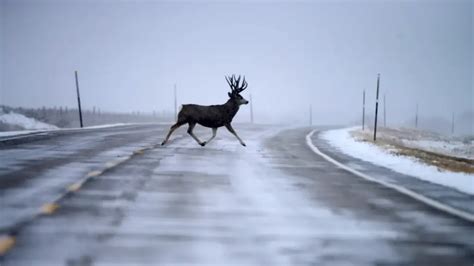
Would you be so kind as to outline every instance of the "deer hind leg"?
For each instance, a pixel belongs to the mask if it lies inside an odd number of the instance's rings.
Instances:
[[[198,142],[199,145],[204,146],[205,146],[206,143],[204,142],[202,142],[194,135],[193,130],[196,124],[197,123],[188,123],[189,126],[187,131],[189,135],[191,135],[196,142]]]
[[[165,139],[161,144],[161,145],[165,145],[166,143],[169,139],[172,133],[178,128],[182,125],[186,123],[184,122],[182,122],[178,121],[178,122],[171,126],[169,131]]]
[[[232,128],[231,124],[226,124],[225,126],[228,130],[230,132],[237,138],[242,146],[246,146],[246,145],[237,134],[233,128]]]
[[[212,128],[212,137],[208,139],[208,140],[204,142],[204,144],[208,144],[209,142],[215,138],[217,130],[217,128]]]

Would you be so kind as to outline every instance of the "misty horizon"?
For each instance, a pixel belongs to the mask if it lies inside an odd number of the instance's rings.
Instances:
[[[377,74],[381,73],[380,104],[385,94],[387,101],[387,120],[394,124],[413,120],[417,103],[420,117],[437,117],[450,121],[452,114],[474,113],[472,39],[473,33],[472,16],[473,6],[471,1],[371,2],[333,2],[319,1],[290,3],[246,2],[219,3],[211,2],[175,3],[156,1],[18,1],[2,0],[0,6],[1,40],[0,105],[28,107],[57,106],[76,107],[74,71],[78,70],[83,108],[88,109],[95,107],[105,111],[130,112],[174,111],[173,86],[177,84],[178,104],[194,103],[205,105],[226,103],[229,89],[223,76],[231,74],[245,75],[250,87],[242,95],[248,99],[251,93],[256,122],[307,122],[308,108],[312,105],[314,123],[323,124],[351,123],[360,119],[363,89],[367,95],[367,116],[373,115]],[[244,106],[236,117],[237,121],[248,121],[250,107]]]

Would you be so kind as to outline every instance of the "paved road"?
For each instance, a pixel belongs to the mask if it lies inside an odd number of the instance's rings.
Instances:
[[[435,210],[386,188],[363,180],[330,164],[316,155],[306,146],[305,137],[309,129],[283,130],[277,127],[234,126],[248,146],[243,148],[226,130],[219,130],[217,139],[205,147],[200,147],[189,137],[180,137],[185,131],[181,128],[175,140],[165,147],[157,146],[164,134],[164,126],[142,125],[64,134],[27,143],[0,147],[0,193],[2,208],[0,230],[5,233],[14,228],[16,245],[0,260],[1,265],[367,265],[472,265],[474,258],[473,225]],[[55,200],[59,207],[36,216],[41,205]],[[80,187],[65,193],[69,187],[86,177],[90,178]],[[199,130],[198,136],[210,136],[210,130]]]

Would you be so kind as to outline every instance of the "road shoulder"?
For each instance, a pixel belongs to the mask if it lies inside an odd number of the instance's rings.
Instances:
[[[460,211],[470,214],[470,216],[474,215],[474,207],[472,203],[474,201],[474,197],[450,188],[439,185],[414,178],[414,177],[398,173],[390,169],[373,164],[350,156],[333,147],[325,140],[320,136],[323,131],[315,131],[315,132],[310,139],[313,145],[323,153],[338,162],[365,175],[367,175],[382,182],[391,184],[405,188],[418,194],[446,205]]]

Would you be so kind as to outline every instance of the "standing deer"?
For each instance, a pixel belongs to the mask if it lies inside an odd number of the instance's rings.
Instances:
[[[241,84],[241,77],[235,78],[235,74],[230,77],[225,77],[227,82],[231,89],[228,95],[230,98],[225,104],[217,105],[205,106],[193,104],[184,104],[178,115],[178,119],[176,123],[172,125],[165,139],[161,145],[165,145],[172,133],[182,125],[188,123],[189,126],[187,132],[192,137],[202,146],[204,146],[212,140],[216,136],[217,128],[224,126],[238,139],[241,145],[246,146],[246,145],[240,138],[232,127],[231,124],[233,118],[239,110],[240,105],[250,103],[239,94],[246,89],[248,85],[244,77]],[[193,130],[196,124],[197,123],[205,127],[212,128],[212,137],[206,141],[202,142],[194,135]]]

